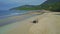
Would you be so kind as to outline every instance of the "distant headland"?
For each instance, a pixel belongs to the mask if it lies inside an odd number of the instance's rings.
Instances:
[[[54,11],[58,11],[59,13],[60,9],[60,0],[48,0],[46,1],[40,5],[25,5],[13,8],[9,9],[12,10],[47,10]]]

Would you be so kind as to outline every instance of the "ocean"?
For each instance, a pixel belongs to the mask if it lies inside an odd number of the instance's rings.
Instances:
[[[27,11],[25,10],[0,10],[0,19],[2,19],[12,16],[21,15],[27,13]]]

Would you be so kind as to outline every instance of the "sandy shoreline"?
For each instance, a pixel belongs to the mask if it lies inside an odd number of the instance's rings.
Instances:
[[[15,29],[17,30],[16,32],[20,31],[21,34],[23,34],[23,32],[25,32],[26,31],[26,34],[28,29],[32,25],[32,23],[28,23],[36,19],[35,18],[37,18],[38,15],[37,16],[34,16],[30,18],[22,21],[18,21],[18,22],[7,25],[0,28],[1,30],[0,31],[1,31],[1,34],[5,34],[5,33],[2,32],[8,32],[9,31],[10,32],[11,29],[11,32],[14,31]],[[17,27],[19,30],[16,29]],[[14,33],[14,34],[17,34],[17,33]],[[6,34],[8,34],[8,33],[6,33]],[[12,34],[12,33],[9,33]],[[26,22],[24,23],[24,22]],[[25,30],[23,31],[23,30]],[[20,29],[19,28],[20,28]]]
[[[34,16],[30,18],[22,21],[19,21],[15,23],[10,24],[8,26],[7,25],[0,28],[0,34],[57,34],[57,33],[60,34],[60,15],[55,15],[55,14],[58,14],[58,13],[45,13],[41,15]],[[32,21],[38,19],[38,23],[36,23],[36,24],[32,23]],[[60,14],[60,13],[59,13]]]
[[[3,25],[9,24],[15,22],[22,21],[31,17],[36,16],[38,15],[36,14],[26,14],[22,15],[14,16],[3,19],[0,20],[0,26],[5,26]]]
[[[29,34],[60,34],[60,12],[55,12],[51,13],[48,13],[48,14],[44,16],[45,17],[40,20],[39,19],[39,23],[32,26],[29,31]]]

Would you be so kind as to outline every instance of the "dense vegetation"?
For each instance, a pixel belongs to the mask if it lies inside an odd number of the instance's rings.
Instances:
[[[12,9],[23,10],[44,10],[42,9],[47,10],[58,11],[60,11],[60,0],[48,0],[46,1],[40,5],[35,5],[37,6],[31,5],[26,5],[14,8]]]
[[[46,4],[39,5],[41,6],[40,9],[50,10],[55,11],[60,11],[60,2],[54,2],[56,3]]]

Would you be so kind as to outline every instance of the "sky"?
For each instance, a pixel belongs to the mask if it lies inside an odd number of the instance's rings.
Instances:
[[[0,10],[8,10],[8,9],[20,6],[25,5],[39,5],[45,1],[47,0],[0,0]]]

